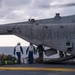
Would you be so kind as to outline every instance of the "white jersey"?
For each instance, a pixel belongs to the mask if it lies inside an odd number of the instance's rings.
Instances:
[[[31,46],[29,46],[29,51],[34,51],[34,46],[29,45]]]
[[[15,52],[20,52],[20,47],[21,46],[17,45],[15,50],[17,51]]]

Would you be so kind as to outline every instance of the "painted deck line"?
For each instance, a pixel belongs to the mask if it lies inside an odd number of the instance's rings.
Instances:
[[[19,70],[22,71],[20,70],[30,71],[28,70],[35,71],[64,71],[71,72],[75,72],[75,69],[71,68],[39,68],[27,67],[0,67],[0,70],[15,70],[15,71]]]

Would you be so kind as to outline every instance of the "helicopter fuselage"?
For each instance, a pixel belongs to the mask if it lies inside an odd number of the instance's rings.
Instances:
[[[28,23],[30,24],[24,23],[11,23],[13,24],[9,24],[1,25],[0,28],[0,34],[3,34],[1,35],[6,34],[14,34],[28,41],[29,42],[31,42],[35,44],[36,45],[42,44],[47,46],[61,51],[71,53],[69,54],[75,55],[75,23],[59,23],[57,24],[53,23],[49,24],[51,23],[47,24],[40,24],[38,25],[34,23]]]

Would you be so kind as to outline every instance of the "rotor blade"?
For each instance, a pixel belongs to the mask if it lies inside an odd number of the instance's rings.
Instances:
[[[75,3],[71,3],[69,4],[65,4],[53,5],[44,5],[38,7],[45,8],[57,8],[66,7],[70,7],[75,6]]]

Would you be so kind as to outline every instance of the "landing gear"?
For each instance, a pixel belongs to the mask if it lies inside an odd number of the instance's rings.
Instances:
[[[55,63],[53,64],[58,63],[56,64],[60,63],[59,64],[67,63],[65,64],[71,63],[75,63],[75,62],[70,61],[70,60],[75,59],[75,56],[69,55],[68,56],[65,52],[59,51],[59,55],[60,57],[59,58],[51,59],[47,61],[45,61],[43,62],[49,64],[53,63],[51,64]]]

